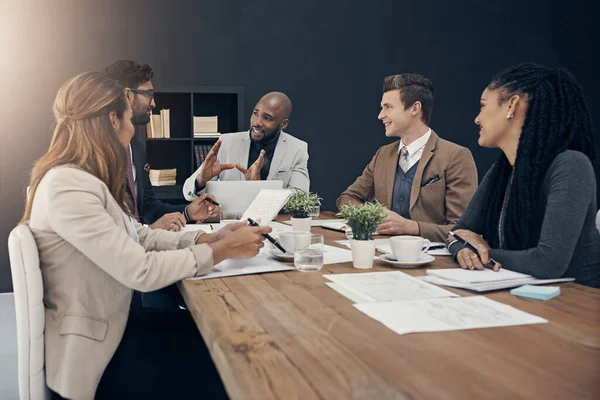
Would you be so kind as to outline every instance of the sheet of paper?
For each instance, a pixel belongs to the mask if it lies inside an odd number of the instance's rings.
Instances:
[[[260,219],[260,226],[267,226],[278,214],[293,191],[289,189],[276,190],[274,189],[262,189],[258,194],[244,213],[241,220],[251,218],[256,221]]]
[[[391,248],[390,244],[389,239],[375,239],[376,249],[377,251],[388,254],[392,254]],[[441,256],[452,255],[445,247],[443,249],[439,249],[429,250],[425,253],[434,256]],[[338,240],[334,241],[350,249],[350,240]],[[431,242],[431,246],[445,245],[444,243],[440,242]]]
[[[347,262],[352,262],[352,254],[350,250],[328,245],[324,245],[324,264],[333,264]]]
[[[447,290],[436,286],[415,278],[402,272],[396,271],[390,272],[355,273],[347,274],[326,274],[324,277],[343,286],[350,291],[365,299],[369,302],[392,302],[422,300],[443,297],[457,297],[458,295]]]
[[[290,231],[292,230],[291,226],[286,225],[278,222],[273,221],[269,223],[269,226],[273,229],[273,233],[285,231]]]
[[[354,303],[362,303],[371,302],[371,299],[363,297],[356,293],[348,289],[343,285],[333,282],[326,282],[325,284],[332,289],[336,291],[353,302]]]
[[[323,224],[334,223],[346,223],[346,220],[340,219],[312,219],[311,222],[311,226],[314,227],[319,227],[323,225]],[[287,225],[291,225],[291,220],[287,221],[282,222]]]
[[[435,270],[431,269],[427,270],[426,273],[446,280],[464,283],[495,282],[526,278],[531,278],[530,275],[520,273],[508,270],[503,268],[496,272],[490,269],[478,270],[470,270],[459,268],[454,268],[450,269],[439,269]]]
[[[401,303],[397,302],[355,304],[354,306],[365,314],[378,321],[398,334],[403,334],[419,332],[433,332],[483,328],[545,323],[549,321],[534,315],[526,313],[515,308],[492,300],[482,296],[471,296],[473,297],[436,299]]]
[[[199,277],[188,278],[188,280],[198,280],[218,278],[241,275],[290,270],[294,270],[294,267],[285,265],[268,258],[262,250],[257,256],[249,259],[227,259],[216,265],[215,265],[210,273]]]
[[[336,220],[332,222],[321,223],[321,225],[320,226],[327,229],[345,232],[347,227],[346,222],[343,220]]]
[[[205,232],[206,233],[210,233],[214,231],[215,225],[219,225],[217,224],[186,224],[186,226],[179,231],[183,232],[198,231],[200,230]]]
[[[574,278],[547,279],[525,278],[501,281],[470,283],[465,283],[443,279],[432,275],[427,275],[423,276],[419,276],[418,278],[437,285],[441,285],[463,289],[479,292],[484,292],[512,288],[527,284],[532,285],[536,285],[561,282],[574,281]]]

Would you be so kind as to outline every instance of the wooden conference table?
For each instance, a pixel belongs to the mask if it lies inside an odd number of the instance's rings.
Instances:
[[[206,280],[181,282],[180,289],[209,350],[231,399],[465,399],[499,398],[504,399],[600,399],[600,290],[572,283],[560,284],[562,295],[547,301],[516,298],[506,290],[485,294],[490,298],[547,319],[549,323],[523,326],[399,335],[354,308],[351,301],[325,285],[323,274],[361,272],[348,263],[324,266],[318,273],[290,271]],[[437,257],[435,261],[423,268],[401,270],[412,275],[424,275],[426,268],[445,268],[457,266],[449,257]],[[312,233],[323,233],[327,244],[334,245],[333,240],[345,239],[344,234],[314,227]],[[384,262],[376,260],[372,271],[391,271]],[[450,289],[464,296],[474,295],[468,291]]]

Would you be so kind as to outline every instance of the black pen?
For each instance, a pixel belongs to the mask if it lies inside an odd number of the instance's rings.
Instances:
[[[207,197],[203,200],[206,201],[218,207],[221,205],[217,202],[208,197]]]
[[[449,230],[449,234],[453,236],[458,241],[467,247],[471,250],[478,256],[480,257],[480,255],[477,249],[472,245],[465,240],[463,239],[455,233]],[[490,256],[488,264],[492,266],[495,266],[496,264],[495,260],[493,260]]]
[[[216,206],[220,206],[220,204],[208,197],[207,196],[204,200]],[[202,195],[201,191],[195,192],[189,191],[188,194],[190,196],[195,195],[198,197],[200,197]]]
[[[447,248],[446,247],[445,245],[432,245],[434,246],[430,246],[428,250],[435,250]]]
[[[267,239],[280,250],[284,253],[286,253],[286,250],[272,237],[268,234],[263,234],[263,236]],[[257,227],[260,225],[250,218],[248,218],[250,225]]]

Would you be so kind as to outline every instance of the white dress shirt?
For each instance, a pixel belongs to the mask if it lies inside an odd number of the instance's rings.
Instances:
[[[407,170],[411,168],[419,161],[423,153],[424,148],[431,135],[432,131],[429,127],[427,132],[423,136],[416,140],[406,147],[408,151],[408,165]],[[404,146],[402,139],[399,145],[398,154]]]

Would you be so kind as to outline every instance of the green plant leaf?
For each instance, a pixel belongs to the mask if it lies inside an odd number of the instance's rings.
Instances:
[[[341,210],[336,216],[346,219],[348,225],[352,230],[354,240],[372,240],[372,235],[375,230],[385,219],[387,215],[385,206],[384,206],[376,200],[373,202],[368,202],[361,206],[343,205]]]
[[[315,193],[310,192],[301,190],[302,191],[297,191],[289,198],[284,207],[284,211],[289,212],[293,218],[307,218],[315,207],[320,205],[321,198]]]

